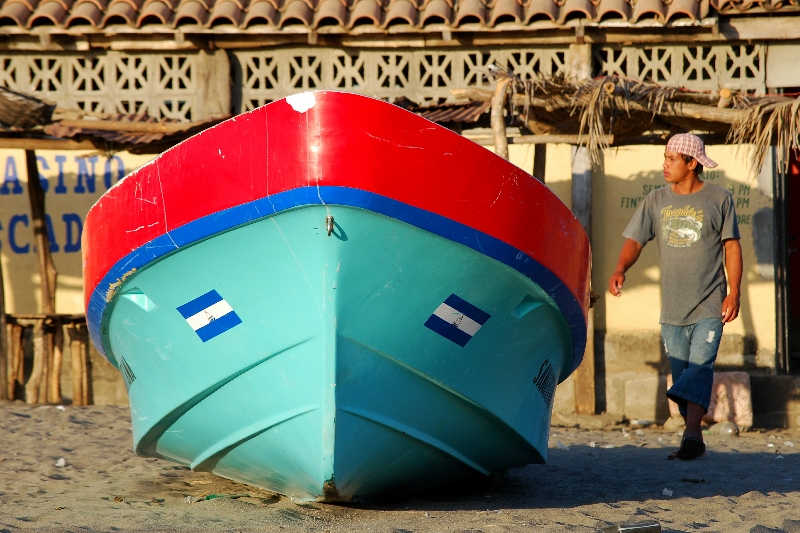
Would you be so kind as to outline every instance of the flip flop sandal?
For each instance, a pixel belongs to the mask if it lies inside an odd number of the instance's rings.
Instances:
[[[692,435],[688,435],[684,439],[679,449],[674,456],[675,458],[683,460],[691,460],[701,456],[705,453],[705,446],[702,440]]]

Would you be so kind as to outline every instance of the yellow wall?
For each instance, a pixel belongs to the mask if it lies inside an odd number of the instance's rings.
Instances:
[[[630,271],[622,298],[612,298],[606,288],[608,278],[614,269],[623,238],[621,234],[645,192],[664,183],[661,168],[664,146],[635,146],[609,150],[605,155],[604,171],[596,171],[593,180],[593,219],[594,291],[602,295],[595,308],[595,328],[609,332],[658,331],[660,298],[658,281],[657,252],[652,244],[646,247],[639,261]],[[104,156],[82,159],[86,152],[38,151],[40,173],[48,182],[46,208],[51,220],[54,239],[58,250],[52,254],[58,271],[57,311],[61,313],[83,313],[81,257],[75,245],[78,241],[78,220],[82,223],[88,210],[104,191],[119,178],[120,162],[125,175],[152,158],[121,153],[110,159],[110,169]],[[775,351],[774,283],[762,279],[758,273],[753,243],[752,216],[759,209],[771,207],[771,201],[747,175],[746,166],[732,147],[710,146],[707,153],[721,165],[704,175],[708,181],[732,191],[737,204],[745,265],[741,318],[725,328],[726,332],[756,336],[760,350]],[[33,243],[27,192],[24,152],[19,150],[0,150],[0,171],[4,180],[0,192],[0,243],[8,311],[14,313],[39,312],[39,277]],[[571,149],[569,145],[548,145],[546,175],[546,184],[568,207],[571,203]],[[529,173],[533,167],[533,145],[509,145],[511,161]],[[94,193],[88,186],[94,176]],[[19,179],[20,187],[14,187],[14,178]]]
[[[54,263],[59,274],[56,298],[56,312],[80,314],[84,312],[82,288],[80,241],[80,231],[88,210],[107,189],[107,185],[116,183],[118,178],[150,160],[153,156],[139,156],[126,153],[115,154],[110,160],[103,156],[86,152],[64,151],[37,151],[39,171],[46,189],[45,208],[51,222],[51,249]],[[0,252],[2,259],[7,312],[23,314],[40,312],[40,278],[31,225],[24,150],[0,150],[0,180]]]

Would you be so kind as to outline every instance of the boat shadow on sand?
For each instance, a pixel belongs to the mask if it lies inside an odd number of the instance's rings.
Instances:
[[[666,456],[674,449],[666,446],[644,447],[629,445],[607,449],[585,445],[572,445],[567,449],[550,449],[547,465],[530,465],[487,477],[478,477],[393,499],[359,505],[371,509],[417,508],[421,510],[458,510],[567,508],[602,503],[613,504],[626,501],[667,500],[685,497],[696,499],[718,496],[737,497],[755,491],[763,494],[800,491],[800,453],[780,454],[765,446],[771,452],[745,453],[737,450],[737,443],[734,439],[725,446],[711,444],[707,455],[693,461],[669,461]],[[671,497],[664,494],[664,489],[672,492]]]

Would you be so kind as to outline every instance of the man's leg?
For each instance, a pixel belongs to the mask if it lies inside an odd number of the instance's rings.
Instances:
[[[707,411],[710,399],[713,381],[713,364],[716,358],[722,332],[722,321],[717,318],[707,318],[687,327],[690,345],[688,364],[677,380],[674,376],[674,383],[668,394],[671,398],[682,401],[684,406],[682,413],[686,422],[686,428],[681,448],[676,455],[678,458],[691,459],[700,455],[705,451],[701,428],[702,419]]]
[[[689,367],[690,350],[691,346],[690,341],[690,333],[687,326],[678,326],[667,324],[661,324],[661,331],[662,343],[670,364],[673,385],[667,392],[668,398],[672,400],[678,405],[681,416],[686,420],[687,414],[687,404],[680,384],[682,384],[681,378],[683,374]]]
[[[702,441],[703,439],[701,425],[702,420],[707,410],[703,406],[687,400],[686,405],[686,414],[684,418],[686,424],[686,428],[684,432],[685,435],[691,435],[698,438]]]

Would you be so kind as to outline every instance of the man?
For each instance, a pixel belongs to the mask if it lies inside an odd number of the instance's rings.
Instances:
[[[609,281],[610,293],[620,297],[627,270],[637,261],[644,245],[655,238],[659,249],[662,288],[661,333],[663,345],[670,362],[673,384],[666,395],[678,404],[686,425],[680,448],[668,457],[688,460],[703,455],[705,451],[700,423],[708,408],[713,380],[713,368],[724,324],[733,321],[739,314],[742,258],[733,198],[728,192],[699,178],[704,166],[712,169],[718,165],[706,156],[703,140],[693,134],[677,134],[669,140],[666,148],[663,170],[667,186],[653,191],[644,199],[623,234],[627,238],[620,254],[617,267]]]

